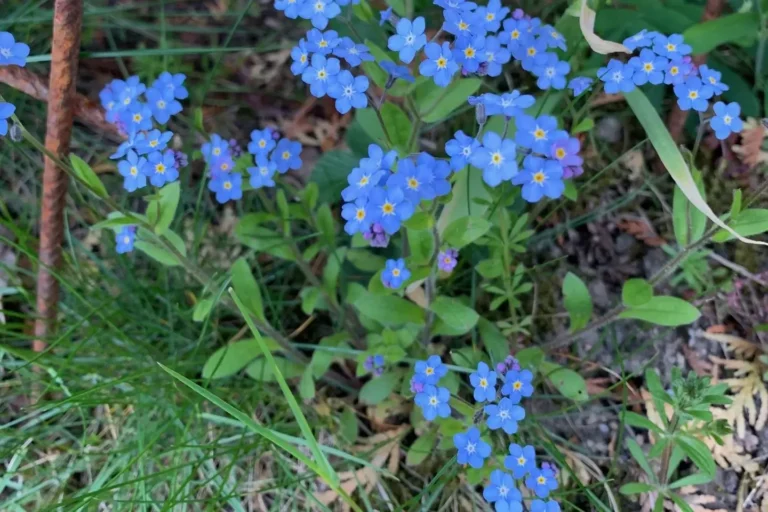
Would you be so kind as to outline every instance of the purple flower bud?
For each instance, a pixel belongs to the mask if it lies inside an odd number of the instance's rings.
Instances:
[[[238,143],[236,139],[233,138],[229,140],[229,145],[232,158],[235,159],[239,157],[242,153],[242,149]]]
[[[420,393],[424,391],[425,386],[424,382],[420,379],[418,375],[414,375],[410,382],[410,391],[414,393]]]
[[[526,14],[525,13],[521,8],[518,8],[514,10],[512,15],[513,19],[518,20],[525,18]]]
[[[454,249],[449,248],[444,251],[441,251],[438,256],[438,265],[439,269],[449,273],[453,271],[457,264],[458,251]]]
[[[367,371],[372,371],[374,368],[374,357],[372,356],[368,356],[365,360],[363,364],[364,369]]]
[[[177,169],[180,169],[188,165],[188,156],[184,153],[178,150],[174,150],[173,151]]]
[[[389,235],[387,235],[380,223],[374,222],[371,226],[369,230],[363,233],[364,238],[369,241],[372,247],[383,248],[387,247],[389,242]]]
[[[496,369],[498,373],[503,374],[507,371],[507,367],[505,363],[501,362],[502,363],[497,363]]]
[[[583,167],[579,166],[567,166],[563,168],[563,179],[569,179],[580,176],[584,173]]]
[[[382,375],[384,370],[383,367],[378,367],[373,370],[373,375],[374,377],[378,377]]]
[[[281,134],[276,130],[273,130],[272,132],[272,136],[273,140],[277,141],[281,138]]]

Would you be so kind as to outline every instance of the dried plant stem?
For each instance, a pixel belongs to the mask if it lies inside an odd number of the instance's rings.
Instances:
[[[51,67],[48,92],[48,104],[45,146],[49,152],[60,157],[68,154],[75,110],[76,98],[75,83],[77,72],[83,6],[81,0],[56,0],[54,8]],[[37,282],[37,307],[38,317],[35,323],[35,337],[32,350],[43,351],[46,345],[45,340],[52,331],[56,318],[59,296],[59,284],[51,270],[57,269],[61,261],[64,226],[64,210],[68,181],[67,174],[59,168],[54,160],[46,156],[44,160],[43,187],[40,227],[39,262]]]

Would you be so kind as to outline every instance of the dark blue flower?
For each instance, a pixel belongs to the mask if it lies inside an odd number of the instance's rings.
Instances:
[[[665,58],[657,55],[652,51],[648,49],[643,49],[639,56],[630,58],[629,64],[635,68],[633,76],[633,82],[639,86],[649,83],[656,85],[661,84],[664,80],[664,73],[668,66],[669,61]]]
[[[400,60],[406,63],[410,63],[413,59],[417,51],[421,49],[427,42],[425,32],[425,21],[423,17],[418,17],[412,22],[407,19],[403,18],[398,21],[396,28],[397,33],[389,37],[388,42],[388,49],[399,52],[399,56]]]
[[[560,512],[561,508],[558,502],[551,500],[545,502],[542,500],[536,499],[531,502],[530,509],[531,512]]]
[[[470,375],[470,382],[474,388],[474,398],[476,402],[493,402],[496,397],[496,383],[497,377],[495,372],[491,370],[486,363],[480,362],[477,367],[477,371]]]
[[[536,118],[526,115],[520,115],[517,119],[517,125],[516,140],[517,144],[523,147],[529,148],[538,153],[543,154],[548,154],[552,142],[560,138],[557,128],[557,119],[551,116],[542,116]]]
[[[495,470],[491,472],[489,485],[484,488],[483,493],[484,499],[490,503],[494,503],[500,501],[505,501],[522,502],[522,496],[519,490],[515,487],[515,483],[511,475],[501,470]]]
[[[674,92],[678,99],[677,103],[683,111],[693,109],[699,112],[705,112],[708,107],[708,100],[714,95],[714,89],[709,85],[704,84],[699,78],[694,76],[689,78],[683,83],[674,86]]]
[[[684,43],[683,36],[679,34],[673,34],[668,37],[663,35],[659,35],[654,38],[653,50],[659,55],[673,60],[684,56],[690,54],[692,50],[690,46]]]
[[[276,145],[276,143],[273,136],[274,132],[271,128],[266,128],[262,130],[253,130],[250,135],[250,141],[248,145],[248,152],[253,155],[268,154]]]
[[[215,196],[218,203],[223,204],[231,200],[238,200],[242,198],[242,175],[238,173],[213,173],[212,178],[208,186],[210,191],[215,192]]]
[[[256,166],[247,168],[247,170],[250,176],[249,183],[255,189],[266,187],[275,187],[274,175],[277,170],[277,164],[273,161],[269,160],[267,154],[259,154],[255,156],[255,162]]]
[[[568,88],[572,90],[574,96],[579,96],[585,91],[590,89],[593,83],[593,79],[586,77],[577,77],[569,81]]]
[[[432,385],[425,385],[422,392],[418,393],[415,397],[414,401],[422,410],[424,416],[427,421],[431,421],[438,417],[445,418],[450,416],[451,410],[449,403],[450,397],[450,393],[448,389],[442,387],[438,388]]]
[[[310,91],[312,95],[319,98],[326,95],[329,85],[335,81],[340,69],[340,64],[338,59],[334,58],[327,58],[320,54],[314,54],[311,59],[311,66],[307,67],[302,74],[302,80],[306,83],[310,85]]]
[[[157,129],[155,129],[148,132],[140,134],[137,137],[135,143],[136,152],[140,155],[144,155],[154,151],[162,151],[166,149],[169,142],[173,136],[173,132],[169,131],[162,132]]]
[[[700,65],[699,70],[702,81],[706,84],[710,85],[714,90],[715,94],[721,94],[729,90],[729,87],[721,81],[722,74],[718,71],[708,67],[707,65]]]
[[[356,200],[343,205],[341,214],[343,219],[347,221],[344,228],[347,234],[352,235],[358,232],[365,232],[370,228],[371,224],[375,218],[369,211],[367,198],[361,197]]]
[[[392,259],[387,260],[381,276],[381,281],[385,287],[390,288],[397,289],[406,281],[411,277],[411,272],[407,269],[405,261],[402,257],[396,260]]]
[[[482,170],[485,183],[492,187],[496,187],[503,181],[507,181],[513,178],[516,174],[518,170],[516,159],[516,145],[511,139],[502,139],[497,133],[488,131],[484,136],[481,147],[476,149],[470,158],[472,165]]]
[[[381,225],[387,234],[391,235],[398,231],[402,222],[411,217],[415,208],[410,202],[406,200],[403,191],[397,188],[393,189],[385,190],[381,188],[376,188],[369,194],[370,202],[370,207],[377,217]]]
[[[183,85],[186,79],[186,74],[180,73],[172,74],[164,70],[152,84],[151,88],[161,90],[171,90],[175,99],[182,100],[188,98],[188,90]]]
[[[118,171],[124,178],[124,182],[123,186],[129,193],[146,186],[146,175],[141,171],[147,161],[145,158],[141,158],[133,151],[128,151],[125,160],[121,160],[118,164]]]
[[[491,430],[503,429],[506,434],[515,434],[518,429],[518,422],[525,418],[525,410],[518,405],[514,404],[512,400],[508,398],[503,398],[497,404],[485,405],[484,410],[488,417],[487,424]]]
[[[664,83],[668,85],[676,85],[684,83],[693,70],[693,66],[691,62],[687,62],[681,58],[678,58],[669,62],[665,70],[665,76]]]
[[[336,47],[340,42],[337,31],[331,30],[323,32],[317,29],[311,29],[307,34],[308,46],[307,44],[308,50],[312,53],[318,53],[322,55],[329,55]]]
[[[333,19],[340,14],[341,10],[338,4],[333,0],[305,0],[299,11],[299,16],[305,19],[310,20],[313,26],[318,29],[323,30],[327,27],[329,19]]]
[[[535,469],[530,471],[529,475],[525,481],[525,485],[540,498],[546,498],[553,490],[557,489],[558,485],[554,471],[550,469]]]
[[[278,143],[272,156],[272,159],[277,165],[278,172],[282,174],[286,173],[290,169],[297,170],[301,168],[302,162],[301,157],[302,145],[298,142],[283,138]]]
[[[0,136],[5,136],[8,132],[8,120],[14,113],[16,108],[13,104],[4,102],[0,102]]]
[[[514,403],[519,403],[523,397],[530,397],[533,393],[533,386],[531,382],[533,377],[532,373],[528,370],[519,370],[521,371],[511,370],[505,376],[505,383],[503,386],[501,391],[503,395],[510,397]]]
[[[510,9],[502,6],[500,0],[489,0],[488,5],[479,7],[476,12],[477,14],[478,21],[483,23],[484,29],[488,32],[494,33],[498,32],[502,21],[506,18],[509,13]]]
[[[476,427],[472,426],[464,433],[455,434],[453,438],[454,444],[458,451],[457,460],[458,464],[468,464],[473,468],[478,469],[482,467],[485,459],[489,457],[491,453],[491,448],[489,444],[483,441],[480,437],[480,432]]]
[[[156,187],[161,187],[165,184],[175,181],[179,175],[176,165],[174,153],[170,150],[166,150],[164,153],[159,151],[152,152],[147,156],[147,160],[141,170],[148,177],[151,184]]]
[[[358,109],[367,107],[368,99],[365,93],[368,89],[369,85],[369,81],[367,77],[362,75],[355,77],[348,70],[344,70],[337,74],[335,80],[328,85],[328,95],[336,100],[335,105],[337,111],[342,114],[346,114],[350,110],[354,108]]]
[[[29,46],[23,43],[16,42],[14,36],[8,32],[0,32],[0,66],[14,65],[24,67],[26,63],[26,59],[30,52]]]
[[[724,140],[732,133],[737,133],[742,131],[743,123],[740,117],[740,105],[735,102],[728,104],[721,102],[717,102],[714,106],[715,116],[711,119],[711,124],[716,136],[720,140]]]
[[[655,38],[660,35],[656,32],[646,30],[648,29],[643,29],[638,33],[624,40],[623,43],[630,51],[634,51],[638,48],[643,47],[652,47]]]
[[[296,19],[299,15],[299,11],[307,0],[275,0],[274,5],[275,9],[279,11],[284,11],[285,16],[291,19]]]
[[[615,59],[611,59],[606,67],[601,67],[598,71],[597,75],[599,79],[605,83],[605,91],[610,94],[616,94],[620,92],[626,93],[632,91],[636,87],[633,81],[633,76],[636,68],[629,64],[625,64],[620,61]]]
[[[379,65],[389,74],[392,79],[402,79],[410,83],[414,83],[415,79],[406,66],[402,66],[398,65],[391,61],[386,61],[380,61]]]
[[[451,157],[451,167],[455,170],[459,170],[469,164],[469,160],[475,150],[480,147],[480,142],[475,138],[467,135],[460,130],[455,133],[454,138],[447,142],[445,148],[446,153]]]
[[[570,65],[565,61],[560,61],[555,53],[544,53],[541,58],[536,60],[532,73],[538,77],[537,85],[540,89],[545,90],[551,87],[558,90],[564,89],[566,85],[566,77],[570,70]]]
[[[116,252],[119,254],[127,253],[132,251],[134,247],[135,237],[135,226],[124,226],[121,230],[116,233]]]
[[[344,37],[338,46],[334,49],[333,54],[343,59],[352,67],[358,66],[364,61],[371,61],[375,60],[367,46],[363,44],[356,44],[350,37]]]
[[[527,71],[531,72],[540,60],[540,56],[544,54],[546,50],[546,44],[543,40],[530,35],[524,35],[519,44],[515,49],[512,49],[513,56],[522,63],[522,67]]]
[[[214,159],[216,159],[225,154],[229,154],[229,146],[228,141],[225,140],[217,134],[213,134],[210,141],[201,146],[201,151],[205,161],[209,163]]]
[[[432,77],[436,85],[443,87],[447,87],[450,83],[454,74],[459,70],[459,65],[455,62],[449,42],[444,42],[441,46],[436,43],[428,43],[425,48],[425,52],[427,59],[421,62],[419,68],[420,73],[425,76]]]
[[[455,61],[462,66],[463,71],[469,73],[477,72],[481,63],[485,61],[485,36],[460,36],[455,40],[453,53]]]
[[[530,445],[523,447],[515,443],[509,445],[509,451],[510,455],[506,456],[504,460],[504,466],[513,473],[514,478],[519,479],[523,478],[530,472],[536,470],[536,462],[535,449]]]
[[[436,385],[441,378],[446,375],[448,370],[445,364],[443,364],[439,356],[435,355],[431,355],[426,361],[417,361],[414,368],[417,376],[427,385]]]
[[[310,55],[309,46],[306,40],[302,38],[297,45],[292,49],[291,54],[293,61],[290,68],[292,73],[296,76],[302,74],[309,64]]]

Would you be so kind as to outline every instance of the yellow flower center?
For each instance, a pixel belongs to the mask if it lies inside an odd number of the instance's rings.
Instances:
[[[486,18],[487,21],[492,21],[495,19],[495,15],[496,14],[488,12],[490,13],[487,13]]]
[[[151,140],[149,143],[150,147],[154,148],[155,147],[159,144],[159,141],[157,140]]]
[[[158,108],[163,109],[167,108],[166,107],[166,103],[162,100],[159,100],[156,104]]]
[[[449,257],[445,257],[444,259],[444,263],[446,264],[450,264],[452,261],[453,260]]]
[[[499,165],[501,164],[503,160],[503,156],[498,152],[494,152],[491,156],[491,160],[494,165]]]
[[[728,115],[727,115],[723,117],[723,120],[724,124],[729,125],[730,125],[732,121],[732,117]]]
[[[130,237],[126,236],[123,239],[123,243],[125,244],[129,244],[130,242]]]
[[[136,166],[132,166],[129,171],[132,176],[137,176],[138,174],[138,170]]]
[[[558,148],[556,151],[556,157],[559,159],[563,159],[566,155],[566,153],[564,149],[562,148]]]
[[[487,379],[483,378],[482,378],[479,383],[480,387],[485,388],[488,386],[488,382]]]
[[[546,138],[546,133],[543,129],[539,128],[537,128],[533,133],[535,139],[537,140],[541,140],[545,138]]]
[[[327,41],[323,39],[318,44],[319,47],[324,48],[328,46],[328,42]]]
[[[401,272],[400,273],[400,269],[396,268],[392,270],[392,275],[395,277],[399,277]]]
[[[233,186],[231,182],[229,181],[225,181],[223,184],[223,188],[226,190],[230,190],[232,187]]]
[[[515,40],[519,39],[520,35],[520,32],[516,29],[511,32],[510,37],[511,39]]]
[[[545,181],[546,177],[545,175],[541,170],[533,175],[533,181],[538,184],[542,184]]]
[[[387,201],[382,205],[381,209],[383,214],[387,215],[391,215],[394,214],[395,208],[394,204],[391,203]]]
[[[126,97],[124,100],[124,105],[127,105],[131,103],[131,101],[130,97]]]
[[[436,64],[439,69],[444,69],[447,65],[447,60],[446,58],[441,56],[437,59]]]
[[[546,484],[547,479],[545,477],[541,476],[540,475],[537,479],[537,483],[540,485],[542,485]]]
[[[321,70],[317,72],[317,77],[322,80],[324,80],[327,76],[327,72],[323,69],[321,69]]]
[[[458,25],[458,28],[463,31],[467,30],[469,26],[466,22],[462,21],[460,21]]]
[[[283,160],[288,160],[291,156],[290,152],[288,151],[284,151],[281,156]]]
[[[361,221],[365,219],[366,214],[365,209],[361,208],[356,210],[356,219],[359,221]]]
[[[672,43],[668,43],[666,46],[667,51],[672,52],[676,51],[676,45]]]
[[[519,381],[515,381],[513,384],[513,389],[517,391],[521,390],[522,386],[522,383]],[[537,174],[539,174],[538,172]]]
[[[213,154],[213,155],[217,156],[220,155],[221,151],[220,148],[216,147],[218,148],[214,148],[212,152]]]
[[[425,370],[425,375],[430,376],[434,374],[434,368],[428,366]]]
[[[165,165],[161,163],[157,163],[155,167],[155,171],[160,174],[164,174],[164,173],[166,169]]]
[[[718,82],[717,81],[714,77],[710,76],[709,79],[710,83],[713,85],[714,85]]]
[[[261,139],[258,144],[260,146],[258,147],[265,148],[266,146],[266,141],[263,139]]]
[[[646,72],[650,72],[653,71],[654,67],[652,63],[650,62],[646,62],[643,67]]]
[[[550,33],[552,38],[557,40],[558,39],[560,38],[559,32],[553,31]]]
[[[112,110],[114,107],[114,102],[109,102],[107,106],[107,110]]]
[[[464,54],[466,58],[474,58],[476,53],[475,49],[471,47],[469,47],[464,50]]]
[[[229,164],[225,162],[224,162],[220,165],[220,169],[223,171],[228,171],[229,169]]]
[[[674,76],[676,76],[679,72],[679,68],[676,66],[672,66],[674,67],[670,68],[670,73]]]
[[[300,62],[302,63],[306,63],[307,61],[307,56],[306,54],[302,54],[300,58]]]
[[[133,115],[133,121],[137,123],[142,121],[142,117],[141,114],[137,114],[139,113]]]
[[[688,96],[689,94],[689,98],[693,100],[697,99],[699,96],[699,92],[696,90],[690,90]]]
[[[408,188],[413,190],[417,190],[420,184],[418,180],[416,178],[412,177],[407,180]]]
[[[436,396],[432,396],[429,401],[430,405],[435,406],[439,405],[438,404],[438,401]]]
[[[537,52],[537,50],[533,47],[529,47],[527,50],[527,55],[531,57],[535,56]]]
[[[523,466],[525,465],[527,461],[525,457],[522,456],[517,459],[518,465]]]

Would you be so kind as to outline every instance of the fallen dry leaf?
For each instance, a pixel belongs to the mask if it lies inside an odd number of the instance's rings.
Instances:
[[[617,227],[628,234],[633,236],[647,245],[653,247],[659,247],[667,244],[666,240],[658,235],[650,224],[645,218],[625,216],[617,222]]]
[[[757,120],[753,118],[748,118],[741,133],[740,144],[732,146],[733,152],[737,154],[740,160],[751,169],[762,163],[768,163],[768,151],[763,150],[763,142],[768,136],[768,130]]]
[[[594,27],[596,18],[596,12],[587,6],[587,0],[582,0],[580,15],[580,28],[583,34],[593,51],[600,54],[607,54],[620,52],[629,54],[633,53],[627,47],[619,43],[605,40],[596,35],[594,31]]]

